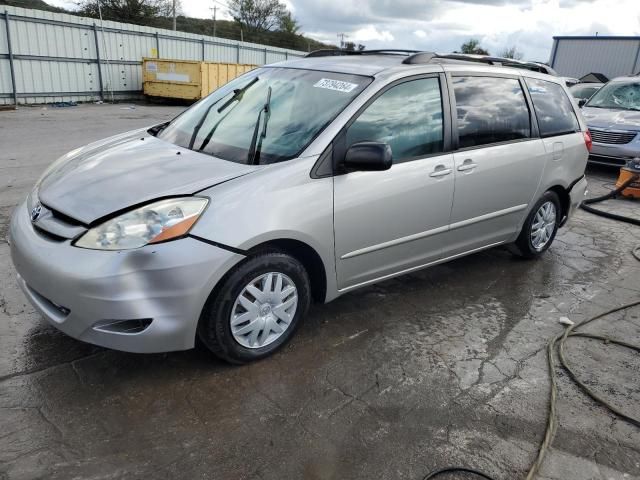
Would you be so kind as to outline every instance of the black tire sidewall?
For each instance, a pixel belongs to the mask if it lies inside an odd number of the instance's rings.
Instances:
[[[219,357],[232,363],[242,364],[261,359],[273,353],[284,345],[292,337],[308,310],[311,298],[310,282],[306,271],[300,262],[287,254],[276,252],[271,252],[256,255],[245,260],[234,268],[222,281],[220,288],[213,292],[203,308],[198,327],[198,335],[206,346]],[[253,279],[268,272],[278,272],[287,275],[293,282],[297,290],[298,302],[295,314],[288,328],[281,337],[265,347],[250,349],[239,344],[232,335],[230,323],[231,312],[236,299],[244,287]]]
[[[522,255],[528,258],[533,258],[542,254],[550,247],[554,240],[558,230],[562,212],[559,197],[554,191],[547,191],[536,203],[530,212],[524,224],[516,244]],[[556,219],[554,229],[550,238],[543,248],[539,250],[535,249],[531,240],[531,230],[535,216],[541,206],[545,203],[549,201],[553,203],[556,210]]]

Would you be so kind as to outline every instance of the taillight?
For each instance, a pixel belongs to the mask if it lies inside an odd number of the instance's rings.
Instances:
[[[591,134],[590,134],[589,130],[585,130],[587,131],[583,132],[585,144],[588,151],[589,152],[591,152],[593,143],[592,140]]]

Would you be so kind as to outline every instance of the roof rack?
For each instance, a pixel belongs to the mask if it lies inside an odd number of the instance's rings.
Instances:
[[[356,50],[330,49],[320,49],[309,53],[304,57],[314,57],[337,56],[360,55],[377,55],[381,54],[388,55],[403,55],[410,56],[421,52],[417,50],[395,49]]]
[[[485,55],[463,54],[458,53],[446,54],[439,54],[431,52],[420,52],[406,58],[403,62],[405,64],[418,64],[429,63],[435,60],[445,61],[448,60],[466,62],[473,62],[499,66],[513,67],[526,69],[534,71],[543,71],[538,63],[522,61],[514,59]]]
[[[524,61],[509,58],[486,55],[464,54],[460,53],[440,54],[433,52],[402,49],[351,50],[331,49],[321,49],[309,53],[304,57],[314,57],[366,55],[401,55],[407,57],[401,62],[404,64],[415,65],[435,62],[442,63],[479,63],[491,65],[524,69],[544,73],[550,73],[548,67],[544,69],[541,63]]]

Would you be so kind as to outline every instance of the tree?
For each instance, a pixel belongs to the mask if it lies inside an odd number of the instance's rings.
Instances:
[[[511,46],[513,47],[505,48],[505,49],[500,56],[506,58],[518,60],[520,60],[523,58],[523,54],[519,51],[517,49],[515,46]]]
[[[362,51],[366,49],[365,45],[361,44],[357,44],[353,42],[349,41],[348,41],[344,43],[344,50],[351,51]]]
[[[280,21],[287,12],[286,6],[278,0],[229,0],[228,5],[228,10],[233,19],[250,30],[273,30],[280,26]]]
[[[479,46],[479,41],[476,39],[470,39],[461,45],[461,53],[466,54],[489,55],[489,52],[483,48]]]
[[[285,11],[279,19],[279,25],[278,27],[279,31],[290,34],[299,34],[300,26],[297,21],[293,17],[289,11]]]
[[[99,13],[98,2],[100,2],[102,13],[104,19],[130,23],[144,23],[149,20],[161,16],[171,16],[173,11],[173,0],[81,0],[78,4],[80,12],[84,15],[95,18],[99,17]],[[175,8],[179,9],[179,2]]]

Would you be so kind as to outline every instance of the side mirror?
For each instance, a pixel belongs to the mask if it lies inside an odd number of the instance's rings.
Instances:
[[[587,102],[587,99],[583,99],[585,98],[581,99],[580,99],[578,103],[578,105],[581,109]]]
[[[350,146],[346,153],[343,165],[348,171],[381,171],[390,169],[392,165],[392,153],[390,145],[386,143],[374,142],[359,142]]]

